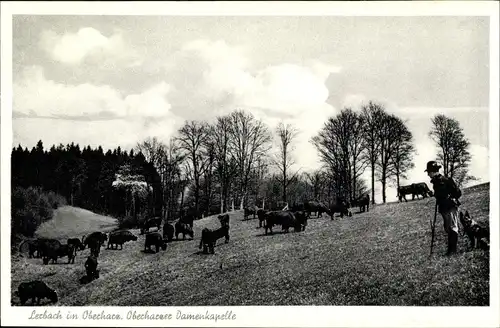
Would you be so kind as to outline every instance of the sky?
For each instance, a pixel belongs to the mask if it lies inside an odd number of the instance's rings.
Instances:
[[[94,147],[130,149],[146,138],[155,136],[167,142],[186,120],[210,120],[238,109],[244,109],[263,121],[273,133],[279,122],[290,123],[299,129],[294,152],[297,170],[309,171],[320,167],[318,155],[310,141],[328,118],[337,115],[344,106],[357,111],[369,100],[383,104],[387,110],[405,119],[416,144],[415,167],[401,183],[430,182],[424,171],[426,161],[436,159],[436,149],[428,135],[433,115],[444,114],[458,120],[471,144],[471,173],[482,182],[489,182],[489,17],[444,17],[278,16],[105,16],[13,16],[13,144],[31,148],[41,139],[47,149],[54,144],[73,142]],[[388,202],[396,199],[396,189],[387,190]],[[376,202],[381,201],[379,182],[376,188]]]

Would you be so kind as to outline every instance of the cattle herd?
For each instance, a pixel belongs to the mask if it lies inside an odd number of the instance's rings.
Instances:
[[[58,258],[67,257],[68,263],[74,263],[78,251],[83,251],[88,247],[91,251],[84,264],[86,275],[80,279],[80,283],[88,283],[99,278],[98,259],[102,247],[107,240],[107,249],[123,249],[123,244],[132,241],[137,241],[138,237],[127,230],[120,230],[107,233],[97,231],[81,238],[68,238],[66,245],[55,239],[40,238],[23,242],[20,247],[27,243],[29,257],[42,258],[42,264],[57,263]],[[353,215],[349,207],[359,207],[359,213],[369,211],[370,198],[368,194],[364,194],[350,203],[339,196],[335,202],[327,206],[321,202],[314,200],[286,207],[282,210],[272,211],[261,209],[256,206],[244,208],[244,221],[251,215],[259,220],[259,228],[264,228],[265,234],[273,234],[273,226],[281,226],[282,232],[289,232],[290,227],[296,232],[305,231],[308,219],[313,214],[319,218],[325,213],[333,220],[337,212],[341,217]],[[193,216],[180,218],[173,225],[167,222],[162,226],[163,220],[159,217],[147,219],[139,225],[140,235],[145,234],[144,252],[151,252],[158,253],[161,249],[165,251],[168,243],[175,237],[178,241],[181,234],[184,241],[187,236],[194,240],[193,223]],[[39,304],[41,299],[46,298],[53,302],[57,302],[58,298],[56,292],[40,280],[21,283],[16,292],[22,306],[30,298],[33,304]],[[225,243],[229,243],[230,215],[226,213],[218,216],[220,227],[214,229],[204,228],[201,232],[199,248],[204,253],[215,253],[215,245],[219,239],[224,238]],[[427,187],[426,183],[418,183],[398,188],[398,196],[401,202],[407,194],[427,196],[432,196],[432,192]],[[149,228],[157,227],[157,231],[149,232]]]

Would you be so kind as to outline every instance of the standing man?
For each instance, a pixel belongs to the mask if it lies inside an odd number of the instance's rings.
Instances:
[[[441,167],[434,161],[429,161],[425,171],[431,179],[431,183],[433,184],[434,194],[438,208],[439,213],[442,215],[444,223],[444,228],[448,236],[448,249],[446,255],[450,255],[456,252],[458,237],[458,207],[461,203],[457,200],[461,197],[461,191],[457,186],[453,179],[442,175],[438,172]]]

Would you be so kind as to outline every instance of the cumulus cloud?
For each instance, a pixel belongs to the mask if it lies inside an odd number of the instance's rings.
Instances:
[[[80,28],[76,33],[67,32],[63,35],[59,35],[51,30],[42,31],[40,42],[40,47],[53,59],[64,64],[75,65],[82,63],[86,59],[94,57],[99,61],[104,61],[105,66],[111,62],[105,60],[110,58],[117,59],[129,59],[133,65],[137,65],[141,61],[125,45],[123,36],[120,32],[116,32],[112,35],[108,37],[104,36],[101,32],[91,27]]]
[[[80,118],[91,117],[96,119],[100,117],[133,117],[155,118],[171,115],[170,110],[171,106],[166,97],[170,89],[169,85],[163,82],[146,90],[142,93],[124,96],[121,92],[107,85],[93,85],[88,83],[77,85],[61,84],[45,78],[42,67],[28,67],[19,78],[13,83],[13,109],[17,114],[32,116],[63,117]]]

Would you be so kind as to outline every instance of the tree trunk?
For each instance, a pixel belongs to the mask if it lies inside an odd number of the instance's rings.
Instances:
[[[375,204],[375,163],[373,160],[371,163],[371,177],[372,195],[372,200],[371,198],[372,205]]]

